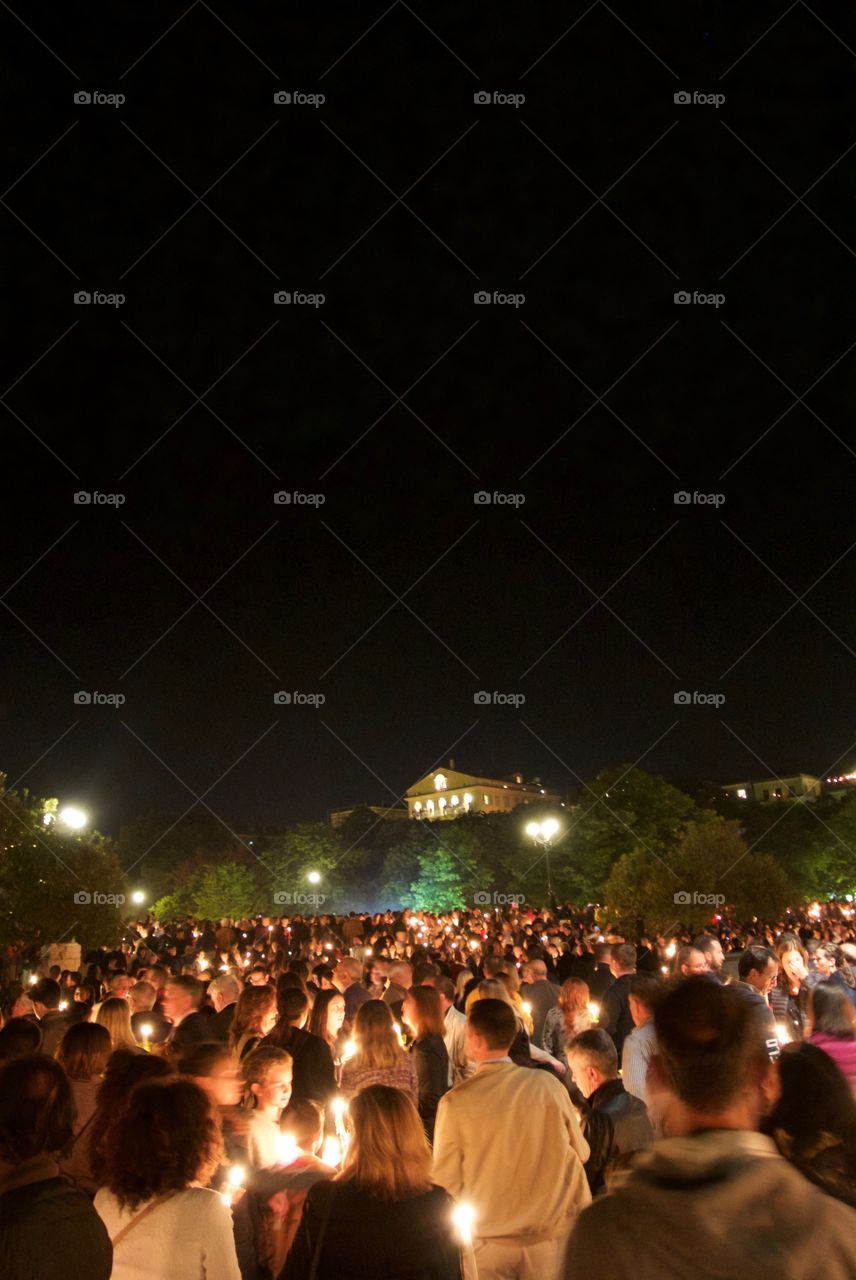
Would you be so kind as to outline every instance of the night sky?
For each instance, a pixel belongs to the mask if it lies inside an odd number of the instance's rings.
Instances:
[[[634,763],[671,778],[728,781],[794,768],[822,774],[855,758],[854,490],[856,25],[839,3],[645,3],[250,5],[149,3],[124,14],[104,3],[26,6],[4,4],[3,401],[0,764],[11,782],[85,806],[108,834],[145,809],[183,811],[198,797],[238,830],[323,817],[334,806],[389,802],[440,760],[477,773],[538,775],[565,793],[609,764]],[[124,695],[124,706],[74,704],[78,690]],[[677,690],[725,695],[723,705],[675,705]],[[526,696],[523,706],[475,704],[477,690]],[[324,706],[275,704],[277,690],[324,696]],[[77,291],[124,296],[123,304],[74,304]],[[675,503],[675,491],[724,495],[721,504]],[[474,502],[476,492],[523,495],[523,505]],[[76,492],[123,495],[124,503],[74,503]],[[323,504],[274,502],[276,492],[323,495]],[[74,102],[77,94],[125,95],[125,103]],[[675,94],[724,95],[724,101],[675,102]],[[725,301],[675,303],[681,290]],[[478,291],[524,300],[475,303]]]

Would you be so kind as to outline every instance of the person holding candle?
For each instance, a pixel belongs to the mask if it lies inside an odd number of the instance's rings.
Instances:
[[[544,1029],[547,1016],[557,1005],[556,987],[548,980],[548,969],[543,959],[537,958],[529,961],[523,966],[520,992],[522,999],[532,1007],[533,1030],[531,1034],[531,1039],[538,1048],[547,1048],[544,1039]]]
[[[106,1184],[95,1197],[95,1206],[113,1242],[113,1280],[237,1280],[241,1279],[235,1248],[230,1210],[218,1194],[205,1185],[222,1159],[222,1141],[216,1115],[205,1093],[188,1079],[140,1084],[128,1100],[127,1108],[106,1137]]]
[[[145,1051],[138,1043],[132,1031],[130,1007],[127,1000],[110,996],[101,1005],[94,1023],[105,1027],[108,1032],[113,1049],[124,1049],[136,1052]]]
[[[357,1011],[353,1035],[357,1051],[342,1067],[341,1092],[351,1098],[370,1084],[383,1084],[402,1089],[410,1095],[414,1102],[418,1102],[419,1090],[417,1070],[414,1060],[402,1047],[396,1034],[392,1014],[388,1005],[378,1000],[369,1000]]]
[[[250,1121],[247,1138],[247,1149],[251,1164],[260,1170],[277,1164],[280,1116],[292,1097],[292,1058],[286,1051],[271,1045],[260,1045],[244,1058],[241,1065],[247,1107],[250,1112]]]
[[[349,1115],[351,1138],[341,1170],[332,1181],[320,1182],[309,1191],[301,1224],[278,1280],[375,1280],[460,1280],[463,1274],[474,1278],[471,1248],[459,1245],[453,1226],[454,1203],[448,1193],[432,1182],[430,1149],[414,1102],[399,1088],[376,1084],[365,1087],[352,1101]]]
[[[300,1099],[313,1099],[325,1106],[336,1089],[336,1076],[332,1049],[323,1038],[305,1029],[309,1002],[302,984],[295,974],[284,974],[278,983],[276,1000],[279,1018],[263,1043],[287,1050],[293,1061],[293,1097]]]
[[[418,1080],[418,1108],[429,1143],[433,1141],[436,1112],[440,1099],[448,1090],[449,1060],[443,1034],[445,1029],[439,995],[433,987],[413,986],[403,1000],[402,1017],[414,1036],[410,1051],[416,1064]]]
[[[228,1033],[228,1047],[239,1061],[261,1044],[262,1040],[272,1031],[276,1023],[276,993],[273,987],[267,986],[260,987],[247,986],[239,995]]]
[[[636,972],[636,949],[633,944],[624,943],[612,946],[610,956],[610,968],[614,981],[606,990],[602,997],[599,1016],[599,1025],[611,1035],[620,1059],[625,1037],[633,1030],[633,1023],[629,1008],[628,999],[630,982]]]
[[[547,1052],[567,1066],[566,1049],[568,1042],[591,1026],[590,995],[588,985],[579,978],[571,977],[564,981],[560,990],[557,1004],[546,1013],[543,1030],[543,1047]]]

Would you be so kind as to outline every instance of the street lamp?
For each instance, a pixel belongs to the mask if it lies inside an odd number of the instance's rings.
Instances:
[[[547,818],[540,822],[533,821],[528,824],[526,828],[527,833],[536,845],[540,845],[544,848],[546,864],[548,896],[551,909],[556,911],[556,903],[552,884],[550,862],[550,847],[560,828],[559,822],[553,818]]]
[[[88,818],[85,812],[74,806],[67,806],[58,812],[58,818],[61,823],[73,830],[79,830],[87,825]]]
[[[307,880],[314,885],[320,883],[321,877],[320,873],[317,871],[310,871],[307,876]]]
[[[139,905],[144,904],[146,897],[145,892],[141,890],[135,890],[131,895],[132,904]]]

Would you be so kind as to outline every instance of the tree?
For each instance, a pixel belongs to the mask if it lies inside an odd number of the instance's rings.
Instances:
[[[239,919],[253,914],[258,904],[258,891],[255,879],[248,869],[235,862],[229,862],[211,868],[204,873],[193,895],[194,903],[194,913],[198,918],[214,920],[224,917]]]
[[[439,847],[421,858],[419,876],[410,886],[409,903],[415,910],[439,913],[463,906],[464,890],[459,864],[446,849]]]

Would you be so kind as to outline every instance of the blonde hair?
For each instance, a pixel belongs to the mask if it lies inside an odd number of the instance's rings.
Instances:
[[[96,1023],[106,1028],[109,1034],[113,1050],[124,1048],[136,1049],[140,1048],[132,1032],[130,1009],[126,1000],[118,997],[110,997],[102,1003],[97,1015]]]
[[[352,1061],[352,1065],[366,1069],[385,1069],[400,1066],[407,1056],[396,1038],[392,1013],[388,1005],[379,1000],[368,1000],[358,1009],[354,1024],[354,1037],[358,1050]]]
[[[342,1168],[335,1181],[352,1181],[368,1195],[381,1200],[403,1200],[427,1193],[431,1187],[431,1153],[417,1109],[410,1096],[399,1089],[383,1085],[369,1085],[352,1098],[349,1109],[351,1140]]]

